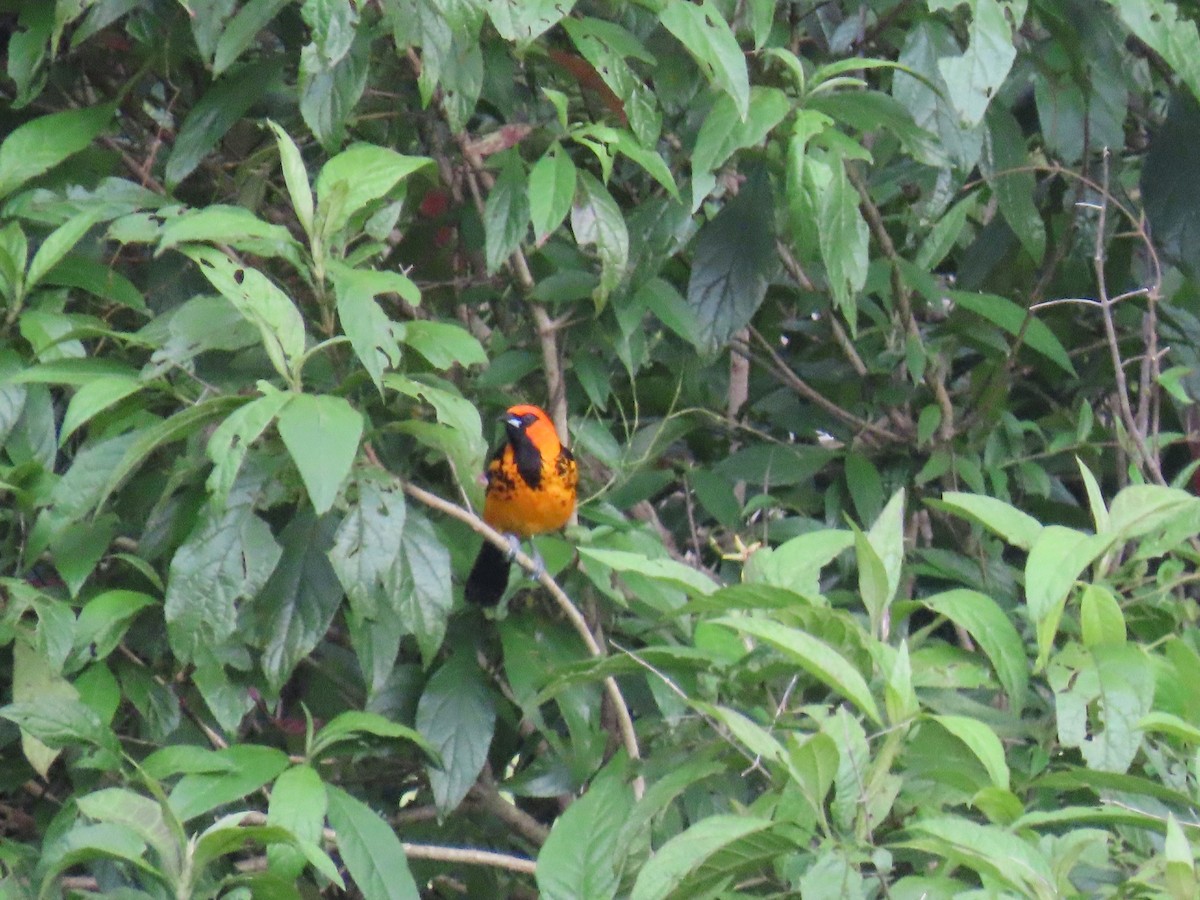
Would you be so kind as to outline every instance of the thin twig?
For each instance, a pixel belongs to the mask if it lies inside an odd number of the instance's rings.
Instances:
[[[903,328],[907,336],[921,344],[924,356],[924,343],[913,313],[910,288],[904,281],[901,258],[888,232],[880,212],[870,195],[867,185],[853,166],[846,166],[846,174],[860,196],[860,206],[869,228],[882,253],[889,261],[892,291]],[[938,427],[938,438],[944,442],[949,442],[955,434],[955,411],[945,384],[943,367],[935,365],[926,365],[923,381],[933,394],[941,412],[941,421]]]
[[[1099,205],[1093,256],[1093,266],[1101,306],[1102,320],[1112,362],[1116,384],[1116,401],[1121,419],[1137,451],[1141,468],[1158,484],[1166,484],[1156,455],[1151,453],[1130,403],[1128,382],[1125,375],[1113,313],[1114,300],[1108,296],[1106,273],[1105,237],[1108,207],[1111,197],[1109,189],[1109,154],[1107,148],[1102,155],[1102,183],[1100,193],[1102,201]]]

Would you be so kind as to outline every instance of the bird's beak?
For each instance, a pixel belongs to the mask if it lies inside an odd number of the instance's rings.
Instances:
[[[507,427],[513,428],[518,430],[522,427],[522,422],[520,418],[513,416],[504,415],[502,419]]]

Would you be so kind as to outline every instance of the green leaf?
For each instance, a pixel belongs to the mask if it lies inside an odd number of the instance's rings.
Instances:
[[[645,83],[641,74],[627,61],[631,58],[647,65],[653,65],[658,61],[636,36],[617,23],[587,16],[563,18],[562,25],[581,55],[618,99],[632,131],[640,145],[647,148],[656,146],[662,127],[662,115],[653,89]]]
[[[912,667],[907,641],[902,641],[890,662],[890,671],[887,661],[883,666],[886,674],[885,695],[885,709],[889,722],[897,725],[909,721],[919,713],[920,707],[914,688]]]
[[[1069,355],[1059,339],[1046,324],[1022,307],[1003,297],[991,294],[979,294],[963,291],[946,292],[957,306],[979,315],[1013,335],[1019,335],[1024,326],[1024,342],[1033,350],[1052,362],[1070,376],[1075,377],[1077,373]]]
[[[483,217],[485,233],[485,256],[488,273],[495,273],[520,246],[527,234],[530,222],[530,199],[525,176],[519,157],[508,153],[506,162],[487,197]]]
[[[1194,511],[1200,500],[1183,490],[1155,485],[1131,485],[1122,489],[1113,499],[1109,509],[1108,524],[1109,532],[1116,541],[1132,540],[1152,533],[1183,513]]]
[[[932,817],[913,822],[912,831],[932,839],[909,841],[910,845],[967,866],[1026,896],[1051,897],[1055,895],[1053,875],[1048,861],[1037,848],[1024,841],[1018,836],[996,826],[982,825],[968,819],[957,817]]]
[[[190,661],[201,647],[221,646],[238,631],[237,606],[239,600],[257,594],[277,564],[281,553],[268,525],[254,513],[255,491],[253,484],[233,490],[226,504],[219,508],[211,505],[204,508],[195,527],[171,559],[164,605],[164,613],[171,647],[182,661]]]
[[[49,273],[80,241],[102,216],[103,209],[91,208],[74,215],[45,238],[34,255],[25,278],[25,291],[29,292],[46,278]]]
[[[285,446],[300,472],[314,509],[320,516],[331,508],[354,462],[363,430],[363,417],[343,397],[315,396],[304,394],[295,396],[279,413],[277,428]]]
[[[42,174],[87,147],[112,122],[116,104],[103,104],[92,108],[67,110],[36,118],[13,129],[0,144],[0,198],[5,197],[32,179]]]
[[[761,548],[751,556],[743,572],[743,580],[747,583],[757,583],[785,588],[805,597],[821,597],[820,580],[822,569],[855,543],[854,532],[843,530],[824,529],[793,537],[774,548]]]
[[[698,132],[692,156],[693,186],[693,211],[698,208],[710,191],[715,181],[711,176],[701,177],[717,170],[739,149],[758,146],[792,109],[792,104],[785,93],[779,88],[754,86],[751,91],[748,115],[741,113],[729,95],[721,95],[713,105]]]
[[[889,591],[888,575],[883,562],[865,535],[855,530],[855,554],[858,571],[858,580],[859,592],[870,619],[872,636],[880,639],[883,618],[892,597]]]
[[[904,558],[905,490],[902,488],[895,492],[872,526],[866,536],[880,563],[885,577],[884,587],[886,592],[883,605],[883,610],[894,599],[899,589]]]
[[[183,850],[176,832],[178,824],[173,822],[169,823],[159,802],[127,789],[114,787],[99,790],[78,798],[76,802],[81,813],[92,819],[125,827],[135,833],[159,854],[160,863],[167,874],[172,877],[178,877],[181,873]]]
[[[324,784],[315,769],[308,765],[294,765],[279,775],[272,787],[267,816],[268,824],[285,828],[298,838],[319,847],[323,838],[323,828],[327,807],[327,796]],[[292,879],[298,877],[305,864],[304,856],[297,848],[285,846],[268,847],[268,859],[272,870]]]
[[[988,126],[981,165],[999,205],[1000,211],[1032,260],[1039,261],[1044,257],[1046,246],[1046,228],[1034,199],[1037,185],[1035,174],[1030,167],[1024,137],[1014,116],[1010,113],[993,107],[988,114]]]
[[[51,537],[49,548],[54,559],[54,565],[67,587],[72,597],[77,597],[81,589],[107,551],[116,533],[115,521],[112,516],[106,515],[95,520],[67,523]]]
[[[979,592],[961,588],[947,591],[924,598],[923,603],[937,614],[944,616],[968,632],[986,654],[1009,698],[1012,710],[1017,714],[1023,709],[1028,689],[1029,672],[1024,645],[1010,618],[993,599]]]
[[[351,604],[361,616],[371,619],[376,617],[380,608],[388,604],[393,593],[392,588],[399,577],[400,556],[398,536],[403,534],[406,515],[404,495],[399,489],[372,479],[364,479],[357,483],[358,499],[341,522],[328,553],[335,572]]]
[[[632,792],[624,777],[625,760],[621,756],[598,773],[583,796],[574,801],[564,814],[557,818],[547,840],[538,852],[536,878],[540,896],[549,900],[574,900],[585,897],[602,900],[616,896],[623,859],[615,854],[619,835],[634,805]]]
[[[157,603],[149,594],[119,588],[102,592],[90,598],[80,610],[75,629],[74,645],[77,652],[86,653],[90,659],[103,660],[114,650],[133,621],[142,610]]]
[[[488,14],[496,30],[504,40],[514,42],[521,46],[525,46],[570,14],[576,0],[494,0],[486,4]]]
[[[311,2],[302,7],[302,12],[319,11],[317,15],[306,15],[314,41],[304,47],[300,55],[300,110],[302,117],[315,136],[328,151],[336,148],[344,140],[347,120],[366,88],[369,66],[370,34],[368,29],[360,26],[356,8],[347,4]]]
[[[1151,711],[1138,722],[1136,727],[1140,730],[1149,733],[1163,733],[1180,740],[1200,747],[1200,728],[1172,714],[1158,711]]]
[[[142,761],[141,768],[148,777],[161,781],[178,774],[208,774],[232,772],[236,767],[235,763],[218,752],[198,745],[179,744],[167,746],[153,752]]]
[[[386,368],[399,366],[401,353],[397,340],[398,325],[392,322],[374,298],[382,293],[396,293],[407,298],[415,293],[419,300],[419,293],[408,277],[399,273],[354,269],[339,263],[330,266],[337,298],[338,318],[360,361],[381,393],[383,389],[383,373]]]
[[[970,45],[960,57],[942,57],[937,63],[948,89],[948,96],[964,126],[974,126],[981,122],[992,98],[1006,78],[1016,57],[1012,31],[1006,13],[1014,8],[1008,4],[1003,5],[997,0],[974,0],[969,30]],[[1015,26],[1019,28],[1021,23],[1016,21]]]
[[[528,184],[529,212],[537,242],[541,242],[560,225],[571,209],[576,187],[576,168],[569,156],[556,141],[531,169]]]
[[[160,230],[158,253],[181,244],[203,242],[229,246],[257,256],[270,257],[281,257],[299,265],[300,253],[299,245],[284,226],[266,222],[244,207],[215,204],[198,209],[187,211],[168,220]]]
[[[863,677],[855,667],[833,648],[805,632],[762,618],[736,617],[729,616],[713,619],[714,623],[751,636],[779,650],[828,687],[850,700],[875,723],[881,725],[882,721],[879,710]]]
[[[318,203],[317,220],[324,220],[323,231],[327,234],[335,234],[343,229],[351,217],[371,203],[385,197],[402,181],[418,171],[434,165],[433,160],[418,156],[406,156],[388,148],[367,144],[355,144],[327,161],[318,175],[315,186]],[[342,200],[335,210],[333,200],[336,193]]]
[[[288,0],[249,0],[226,23],[215,46],[212,59],[212,68],[214,77],[218,77],[235,62],[254,42],[258,35],[287,4]]]
[[[1041,533],[1043,527],[1037,520],[1003,501],[989,496],[950,491],[944,493],[936,504],[979,523],[1001,537],[1008,543],[1025,550],[1031,549]]]
[[[1085,587],[1080,600],[1080,621],[1083,644],[1090,648],[1099,644],[1114,643],[1124,643],[1126,639],[1126,624],[1119,602],[1109,589],[1102,585],[1090,584]]]
[[[279,538],[282,554],[273,572],[256,599],[254,606],[258,644],[261,649],[261,667],[271,692],[280,691],[297,666],[324,638],[342,599],[342,590],[327,555],[337,521],[328,515],[317,519],[310,510],[302,510],[293,517]]]
[[[327,784],[329,822],[336,834],[338,852],[355,884],[365,897],[382,900],[420,900],[420,893],[409,869],[402,845],[391,827],[369,807],[339,788]]]
[[[267,123],[275,135],[280,157],[282,171],[292,206],[303,229],[310,239],[314,236],[314,198],[307,171],[298,147],[289,135],[275,122],[268,119]],[[284,5],[283,0],[253,0],[239,13],[239,17],[255,4],[272,9],[272,14]]]
[[[212,433],[207,445],[207,453],[214,466],[207,481],[207,488],[216,504],[223,504],[234,484],[252,444],[257,440],[292,398],[292,394],[262,385],[267,393],[233,410]]]
[[[232,127],[255,103],[260,101],[281,82],[285,62],[280,56],[272,56],[232,70],[216,81],[189,110],[176,136],[166,162],[165,175],[168,186],[173,187],[190,175]]]
[[[1167,0],[1108,0],[1126,26],[1138,37],[1165,59],[1173,72],[1187,85],[1194,97],[1200,100],[1200,33],[1194,20],[1180,14],[1180,6]]]
[[[390,720],[376,713],[353,710],[347,710],[337,715],[314,736],[310,750],[310,757],[316,759],[340,744],[353,743],[360,744],[368,737],[411,742],[436,761],[436,752],[418,731]]]
[[[495,709],[486,683],[472,654],[460,651],[451,656],[428,681],[418,704],[415,725],[437,752],[442,762],[441,768],[429,768],[428,775],[436,804],[441,814],[446,815],[457,807],[475,781],[486,760],[495,725]]]
[[[914,264],[923,272],[936,271],[963,234],[968,220],[976,212],[979,201],[977,195],[971,194],[958,201],[940,217],[923,241],[914,259]]]
[[[629,233],[622,211],[603,184],[588,172],[580,170],[578,174],[578,187],[574,204],[571,211],[571,226],[578,246],[594,246],[601,263],[600,283],[595,292],[595,300],[602,307],[611,293],[624,278],[629,256]]]
[[[238,309],[244,318],[258,328],[263,345],[276,371],[287,380],[291,378],[291,364],[304,353],[306,341],[304,320],[293,301],[261,272],[238,264],[217,250],[195,245],[182,247],[182,251],[194,261],[211,284]]]
[[[130,375],[111,375],[100,377],[81,386],[72,397],[63,419],[59,437],[60,446],[64,445],[72,434],[95,416],[142,389],[143,385],[139,379]]]
[[[161,878],[161,874],[145,861],[146,846],[136,832],[126,826],[109,823],[90,825],[77,824],[46,848],[39,861],[39,873],[43,879],[40,897],[52,896],[60,873],[74,866],[97,861],[118,861],[130,866],[148,878]]]
[[[450,554],[445,544],[428,519],[419,513],[410,512],[400,540],[400,554],[397,563],[398,577],[390,583],[393,606],[407,632],[414,636],[426,665],[432,664],[442,644],[452,603]]]
[[[932,719],[965,744],[984,766],[995,787],[1008,790],[1010,785],[1010,774],[1003,745],[995,732],[983,722],[966,716],[954,715],[933,715]]]
[[[1173,814],[1168,814],[1168,818],[1163,853],[1166,863],[1166,877],[1167,885],[1172,897],[1181,899],[1195,896],[1200,886],[1197,879],[1194,857],[1191,844]]]
[[[592,560],[619,573],[631,572],[681,588],[692,594],[703,596],[713,593],[718,587],[708,576],[699,570],[667,558],[650,559],[637,553],[593,547],[581,546],[577,550],[585,560]]]
[[[705,0],[701,3],[669,3],[659,13],[659,22],[675,36],[696,62],[710,83],[726,93],[733,101],[740,117],[745,120],[749,112],[750,100],[749,80],[744,56],[731,29],[712,0]]]
[[[98,717],[80,699],[79,691],[62,677],[57,666],[53,665],[47,655],[22,640],[15,640],[13,644],[12,694],[15,717],[8,714],[8,708],[0,709],[0,715],[16,723],[21,729],[21,747],[27,761],[42,777],[46,777],[68,736],[99,735],[103,726]],[[30,716],[28,728],[21,719],[26,715]]]
[[[765,297],[768,283],[777,267],[773,228],[773,199],[769,179],[760,169],[751,176],[733,199],[729,200],[713,220],[702,228],[696,241],[692,269],[688,284],[687,299],[698,320],[702,341],[699,348],[710,352],[722,347],[734,334],[749,324]]]
[[[1191,93],[1178,89],[1171,98],[1165,120],[1157,130],[1144,164],[1141,184],[1146,214],[1154,231],[1155,243],[1168,258],[1178,264],[1194,279],[1200,271],[1200,211],[1189,199],[1190,192],[1200,174],[1200,163],[1193,152],[1200,128],[1200,68],[1194,62],[1188,64],[1192,71]],[[1119,3],[1124,15],[1145,19],[1151,5],[1160,7],[1166,17],[1173,19],[1177,16],[1175,5],[1159,1],[1152,4]],[[1195,25],[1190,22],[1173,32],[1176,44],[1190,26],[1192,40],[1198,40]]]
[[[217,417],[242,403],[241,397],[219,396],[203,400],[176,413],[166,420],[121,437],[119,449],[122,451],[116,460],[108,460],[108,466],[103,472],[94,473],[102,478],[95,499],[94,508],[99,508],[130,474],[143,464],[153,452],[163,446],[188,437]],[[118,449],[116,442],[111,447]]]
[[[630,895],[631,900],[658,900],[672,895],[689,874],[720,850],[744,838],[771,829],[774,823],[769,820],[745,815],[710,815],[673,837],[660,847],[640,871]]]
[[[1125,773],[1141,748],[1143,733],[1137,726],[1151,710],[1155,688],[1153,675],[1143,648],[1130,644],[1100,644],[1085,651],[1077,645],[1070,645],[1052,659],[1046,676],[1055,693],[1055,706],[1059,741],[1064,747],[1078,748],[1089,768],[1105,772]]]
[[[270,782],[289,766],[287,754],[275,748],[249,744],[239,744],[215,752],[216,756],[234,766],[228,772],[188,774],[180,778],[168,796],[169,808],[180,821],[186,822],[222,806],[236,802],[244,802],[247,796]]]
[[[857,294],[865,285],[867,277],[869,229],[860,211],[858,193],[850,182],[841,159],[833,158],[826,167],[829,175],[828,183],[820,193],[820,220],[819,247],[827,272],[827,278],[837,307],[853,322]]]
[[[434,367],[445,371],[455,365],[466,366],[487,364],[488,358],[480,342],[469,332],[456,323],[421,320],[414,320],[400,324],[397,330],[398,339],[418,352]]]
[[[1027,601],[1031,618],[1036,622],[1047,620],[1066,597],[1083,570],[1100,556],[1112,542],[1106,535],[1091,535],[1052,524],[1042,529],[1030,550],[1025,567]]]
[[[53,750],[69,746],[95,747],[108,752],[114,759],[120,754],[120,747],[113,732],[101,722],[95,713],[78,699],[63,692],[42,692],[36,698],[15,702],[0,708],[0,716],[16,724],[22,731]]]

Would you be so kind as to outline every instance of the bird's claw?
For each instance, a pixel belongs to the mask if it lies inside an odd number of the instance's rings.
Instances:
[[[509,545],[507,557],[507,562],[512,562],[521,550],[521,542],[519,536],[509,533],[505,535]]]

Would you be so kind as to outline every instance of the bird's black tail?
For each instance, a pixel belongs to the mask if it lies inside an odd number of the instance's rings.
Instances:
[[[504,594],[509,578],[509,558],[505,551],[497,547],[489,541],[485,541],[469,574],[465,587],[465,597],[468,602],[484,606],[495,606]]]

